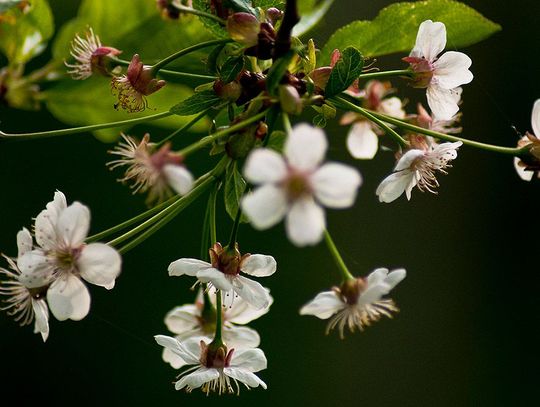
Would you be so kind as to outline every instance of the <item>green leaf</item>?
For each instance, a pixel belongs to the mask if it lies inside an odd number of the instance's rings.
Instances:
[[[464,47],[483,40],[501,29],[499,25],[487,19],[470,7],[462,3],[451,0],[430,0],[426,1],[396,3],[382,10],[373,21],[356,21],[340,29],[334,33],[321,52],[321,65],[328,65],[332,51],[351,45],[356,47],[367,57],[374,57],[399,52],[409,52],[414,46],[419,25],[424,21],[429,19],[442,22],[446,25],[447,31],[448,45],[452,48]]]
[[[339,60],[332,70],[327,84],[325,90],[325,96],[330,97],[338,94],[347,89],[361,74],[363,66],[363,56],[355,47],[346,47],[343,51]]]
[[[252,2],[249,0],[226,0],[225,4],[229,3],[231,9],[232,8],[234,11],[239,12],[244,12],[249,13],[253,15],[257,15],[256,11],[255,10],[252,6]]]
[[[170,111],[175,114],[181,116],[187,116],[196,114],[201,112],[220,103],[222,100],[217,96],[213,90],[208,90],[196,94],[184,100],[171,108],[170,107]]]
[[[301,17],[300,22],[293,28],[293,36],[299,37],[307,33],[316,26],[327,13],[335,0],[322,0],[318,1],[312,0],[301,0],[299,3],[299,13]]]
[[[3,13],[13,7],[21,3],[23,1],[21,0],[1,0],[0,3],[0,13]]]
[[[200,20],[202,23],[214,37],[218,38],[228,38],[228,33],[226,29],[222,25],[216,21],[212,19],[206,18],[201,17]],[[193,8],[202,11],[213,14],[210,5],[211,2],[207,0],[193,0],[192,2]]]
[[[0,50],[7,58],[10,64],[24,64],[44,50],[48,41],[54,33],[54,24],[52,12],[46,0],[34,0],[24,12],[18,8],[12,8],[6,11],[0,23]]]
[[[275,130],[277,131],[274,131],[270,134],[268,142],[266,146],[267,147],[276,151],[280,153],[283,151],[284,146],[287,136],[285,132],[280,130]]]
[[[238,211],[240,201],[246,188],[246,182],[238,169],[237,161],[233,161],[227,168],[226,172],[224,190],[224,200],[226,211],[233,220],[235,219]],[[241,218],[241,222],[246,222],[247,220],[243,215]]]
[[[238,75],[244,67],[245,62],[243,56],[239,56],[237,57],[232,57],[226,60],[221,69],[220,75],[221,79],[224,83],[229,83],[236,79]]]
[[[140,113],[128,113],[122,110],[117,111],[113,108],[116,98],[111,94],[109,80],[103,77],[92,77],[84,81],[75,81],[71,80],[58,82],[55,86],[48,90],[44,94],[47,107],[52,114],[60,120],[71,125],[85,125],[123,120],[155,114],[169,109],[171,101],[181,98],[188,98],[191,92],[188,88],[180,85],[168,84],[160,90],[148,97],[149,108],[145,111]],[[184,117],[172,116],[164,119],[152,122],[152,125],[167,128],[177,128],[188,122],[193,117]],[[94,133],[103,141],[111,142],[116,140],[120,132],[128,129],[125,127],[102,130]],[[200,121],[193,127],[192,131],[204,131],[208,125],[208,121]]]
[[[270,69],[267,76],[266,85],[268,91],[271,95],[275,95],[277,90],[278,86],[283,78],[295,53],[291,49],[287,53],[276,61],[274,63]]]
[[[259,7],[265,10],[269,8],[274,7],[281,9],[284,7],[285,0],[254,0],[253,2],[253,6],[255,7]]]

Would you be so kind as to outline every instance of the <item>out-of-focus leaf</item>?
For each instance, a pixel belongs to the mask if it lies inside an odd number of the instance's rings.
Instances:
[[[200,19],[203,24],[208,30],[215,38],[228,38],[228,33],[225,28],[221,24],[214,20],[207,18],[201,17]],[[192,0],[193,8],[212,14],[214,14],[210,6],[210,1],[204,0]]]
[[[196,114],[201,112],[220,103],[223,100],[217,96],[213,90],[208,90],[196,94],[184,100],[170,108],[170,111],[175,114],[181,116],[187,116]]]
[[[287,136],[285,132],[280,130],[276,130],[271,133],[267,144],[266,147],[274,150],[280,153],[284,151],[283,150],[286,139]]]
[[[7,10],[0,21],[0,51],[5,54],[10,64],[24,64],[44,50],[48,41],[52,36],[54,32],[54,22],[51,10],[46,0],[34,0],[24,11],[16,7]]]
[[[224,83],[228,83],[236,79],[237,75],[243,70],[245,61],[243,55],[238,57],[232,57],[226,60],[221,69],[220,75],[221,79]]]
[[[232,219],[236,219],[237,212],[239,207],[239,203],[246,188],[246,182],[238,169],[237,161],[233,161],[227,168],[226,172],[224,190],[224,199],[226,211]],[[245,223],[247,220],[243,215],[240,220]]]
[[[425,1],[396,3],[382,10],[373,21],[356,21],[340,29],[334,33],[322,50],[320,64],[325,65],[329,64],[331,54],[334,49],[342,49],[348,46],[353,46],[360,50],[365,57],[373,57],[393,53],[410,51],[414,45],[419,25],[424,21],[429,19],[442,22],[446,25],[447,31],[448,44],[453,48],[467,46],[483,40],[501,29],[499,25],[489,20],[467,5],[453,0],[429,0]]]
[[[339,60],[333,68],[330,75],[328,82],[325,89],[325,96],[330,97],[338,94],[347,89],[360,75],[362,71],[364,61],[361,53],[355,47],[346,47],[343,51]]]
[[[336,0],[299,0],[299,13],[301,18],[298,24],[294,27],[292,35],[299,37],[307,33],[317,25],[326,14],[334,2]]]
[[[277,88],[286,72],[292,59],[295,54],[291,49],[288,52],[274,63],[270,69],[267,76],[266,84],[268,92],[272,95],[276,94]]]
[[[66,123],[73,125],[85,125],[124,120],[150,115],[169,110],[172,101],[190,97],[191,90],[181,85],[168,84],[160,90],[148,97],[149,107],[146,111],[139,113],[128,113],[121,110],[117,111],[113,107],[117,99],[111,94],[109,82],[105,77],[93,77],[83,81],[66,81],[60,82],[45,93],[47,107],[55,117]],[[152,125],[167,128],[177,128],[188,122],[193,117],[184,117],[172,116],[151,123]],[[101,140],[109,142],[117,139],[121,130],[125,131],[126,127],[101,130],[95,133]],[[204,131],[207,127],[207,121],[200,121],[191,129],[195,131]]]
[[[23,1],[21,0],[1,0],[0,3],[0,13],[3,13],[13,7],[21,3]]]

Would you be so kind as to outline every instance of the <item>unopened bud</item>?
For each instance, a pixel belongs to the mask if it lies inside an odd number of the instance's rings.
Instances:
[[[274,7],[267,9],[266,13],[268,20],[272,23],[270,24],[274,25],[283,18],[283,12],[280,10]]]
[[[325,89],[329,79],[332,69],[331,67],[321,67],[314,70],[308,75],[309,77],[313,82],[315,86],[321,90]]]
[[[303,103],[297,90],[293,86],[289,85],[280,85],[278,90],[281,107],[283,111],[289,114],[297,115],[301,113],[303,108]]]
[[[257,18],[251,14],[242,12],[231,15],[227,20],[227,30],[232,39],[249,47],[256,45],[258,41],[258,35],[260,31],[260,24]]]
[[[230,102],[234,102],[238,100],[242,93],[242,87],[239,82],[233,81],[225,84],[222,80],[218,80],[214,83],[213,88],[215,92],[220,98]]]

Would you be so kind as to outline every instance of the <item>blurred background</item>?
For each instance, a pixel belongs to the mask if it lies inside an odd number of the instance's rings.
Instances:
[[[348,334],[343,341],[334,333],[325,337],[325,322],[312,317],[299,317],[298,309],[318,292],[338,283],[338,274],[323,244],[301,251],[286,241],[282,224],[261,234],[244,225],[239,237],[243,251],[275,255],[279,272],[261,282],[270,288],[275,299],[271,312],[251,325],[260,333],[269,364],[260,376],[268,385],[268,390],[243,391],[240,397],[207,397],[197,391],[190,395],[174,390],[175,371],[161,360],[161,347],[154,343],[153,334],[168,334],[162,318],[174,306],[193,301],[192,279],[167,277],[167,264],[180,257],[198,257],[203,205],[194,205],[152,238],[124,258],[123,272],[112,292],[91,285],[92,307],[89,316],[81,322],[50,322],[51,334],[45,345],[30,327],[21,328],[4,313],[0,314],[0,406],[35,402],[85,406],[133,405],[140,406],[182,403],[273,406],[279,405],[446,406],[522,406],[537,400],[538,312],[538,242],[540,182],[523,183],[514,172],[512,158],[463,147],[448,176],[440,176],[439,196],[414,191],[411,203],[402,198],[391,204],[379,204],[373,191],[394,165],[391,153],[380,153],[375,161],[354,161],[343,151],[346,129],[331,125],[326,130],[333,140],[329,155],[359,168],[365,178],[355,207],[349,211],[327,211],[329,228],[352,272],[363,276],[377,267],[406,267],[409,276],[391,293],[401,310],[393,320],[385,319],[359,334]],[[0,251],[15,255],[15,235],[22,225],[26,227],[58,188],[71,200],[79,200],[92,208],[92,233],[102,230],[145,210],[144,199],[115,181],[118,175],[105,168],[110,147],[87,134],[39,141],[0,143]],[[538,2],[531,0],[503,1],[465,1],[504,28],[485,42],[463,49],[473,60],[474,81],[464,89],[463,136],[500,145],[514,146],[518,137],[512,126],[523,132],[531,130],[530,119],[533,102],[540,97]],[[335,29],[355,19],[371,19],[392,1],[357,2],[338,0],[314,36],[321,47]],[[16,111],[0,106],[1,130],[19,132],[64,127],[44,110],[40,112]],[[75,15],[79,1],[51,0],[57,26]],[[379,59],[379,66],[390,69],[402,68],[401,55]],[[222,206],[218,234],[225,241],[231,226]],[[199,175],[207,164],[202,153],[191,165]],[[421,93],[405,89],[412,110]],[[148,128],[138,128],[133,134],[142,135]],[[404,89],[404,82],[394,81],[394,85]],[[168,134],[163,130],[155,130],[156,135]]]

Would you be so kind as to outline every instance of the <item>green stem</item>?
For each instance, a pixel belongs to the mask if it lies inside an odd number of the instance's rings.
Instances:
[[[86,241],[88,243],[94,242],[102,239],[103,238],[120,231],[140,221],[145,219],[154,214],[169,206],[180,198],[179,196],[173,196],[164,202],[138,215],[115,226],[93,235],[87,238]]]
[[[67,135],[80,133],[109,128],[120,127],[126,125],[132,125],[161,119],[173,115],[168,111],[143,117],[119,121],[100,124],[77,127],[71,128],[39,132],[29,133],[5,133],[0,130],[0,139],[27,140],[39,138],[44,138]]]
[[[180,79],[185,79],[185,78],[189,79],[204,80],[214,80],[217,78],[214,76],[206,75],[175,71],[170,70],[160,69],[158,74],[161,76],[165,76],[176,77]],[[130,61],[128,61],[113,57],[109,58],[116,64],[122,66],[129,66]]]
[[[230,248],[234,249],[237,239],[237,235],[242,215],[242,212],[241,205],[239,205],[237,211],[231,232],[229,240],[227,247]],[[244,192],[243,190],[242,194],[242,196]]]
[[[219,183],[216,184],[215,188],[211,192],[208,203],[209,207],[208,216],[209,214],[209,234],[211,246],[212,245],[217,242],[217,238],[216,215],[216,207],[217,195],[219,188]]]
[[[158,62],[151,67],[151,72],[155,75],[165,66],[175,60],[183,56],[198,50],[212,46],[223,44],[234,41],[230,39],[223,39],[221,40],[214,40],[201,43],[186,48],[174,53]]]
[[[162,145],[174,137],[188,130],[195,124],[203,118],[212,108],[209,108],[202,112],[190,121],[183,126],[172,133],[168,136],[156,143],[156,147],[158,147]]]
[[[407,130],[417,133],[452,142],[460,141],[465,145],[481,149],[515,156],[519,156],[527,154],[529,151],[529,147],[505,147],[483,143],[455,136],[434,131],[410,124],[394,118],[393,117],[370,111],[372,115],[386,122]]]
[[[334,99],[340,104],[347,110],[351,110],[357,112],[376,124],[381,128],[395,141],[403,148],[407,148],[408,144],[406,140],[402,138],[399,134],[387,125],[381,120],[377,117],[371,112],[354,104],[343,98],[338,96]]]
[[[292,131],[292,127],[288,113],[282,112],[282,118],[284,129],[288,136]]]
[[[344,282],[345,281],[350,279],[354,279],[353,275],[349,271],[337,248],[328,231],[325,228],[324,234],[325,242],[341,274]]]
[[[204,137],[198,141],[183,149],[177,152],[184,157],[204,147],[221,138],[244,128],[248,125],[257,121],[261,119],[266,115],[266,111],[264,111],[243,121],[229,127],[223,130],[217,132],[211,135]]]
[[[378,72],[373,72],[362,74],[359,77],[360,80],[365,80],[385,78],[392,77],[400,76],[403,77],[412,77],[413,73],[412,71],[407,69],[408,70],[397,70]]]
[[[176,4],[172,3],[173,6],[180,11],[183,12],[187,13],[214,20],[215,21],[222,25],[226,25],[226,21],[215,15],[199,10],[189,7],[178,4]]]
[[[221,290],[216,290],[216,328],[214,338],[212,344],[217,347],[223,345],[222,336],[222,323],[223,325],[222,318],[223,311],[222,300],[222,294]]]

